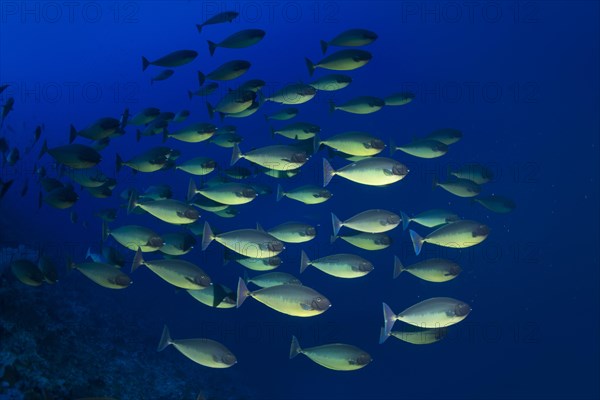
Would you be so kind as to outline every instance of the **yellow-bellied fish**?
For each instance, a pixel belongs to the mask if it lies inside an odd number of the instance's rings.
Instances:
[[[108,137],[112,135],[120,126],[120,120],[110,117],[106,117],[98,120],[91,124],[86,128],[77,132],[76,128],[72,124],[70,127],[70,132],[69,143],[72,143],[78,135],[79,136],[93,140],[100,140]]]
[[[239,277],[237,291],[237,307],[239,308],[248,297],[251,297],[271,308],[284,314],[300,317],[310,317],[318,315],[328,310],[331,306],[331,302],[324,296],[313,289],[302,285],[281,285],[264,288],[254,291],[249,291],[242,278]]]
[[[319,141],[319,145],[324,145],[341,152],[355,156],[372,156],[381,152],[385,147],[384,141],[367,133],[352,131],[335,135],[327,139]]]
[[[268,121],[271,120],[275,120],[282,121],[291,119],[297,116],[299,112],[300,111],[296,108],[285,108],[273,114],[269,115],[265,115],[265,119]]]
[[[191,200],[197,193],[216,202],[227,205],[237,205],[249,203],[257,197],[256,191],[248,184],[237,182],[229,182],[205,187],[197,188],[193,179],[190,179],[188,187],[188,199]]]
[[[372,357],[366,352],[355,346],[346,344],[336,343],[302,349],[296,337],[292,335],[292,340],[289,358],[291,359],[300,354],[304,354],[312,361],[328,369],[339,371],[351,371],[360,369],[366,366],[372,361]]]
[[[180,256],[186,254],[191,251],[196,243],[194,236],[187,232],[175,232],[171,233],[163,234],[162,237],[164,241],[164,245],[158,250],[165,254],[172,256]]]
[[[488,226],[472,220],[462,220],[450,223],[443,226],[432,232],[424,238],[411,229],[410,234],[414,249],[417,255],[420,253],[422,246],[426,242],[440,246],[452,248],[465,248],[473,246],[482,242],[488,237],[490,230]]]
[[[199,267],[185,260],[173,259],[165,259],[148,261],[144,260],[142,251],[138,248],[132,264],[131,270],[132,274],[139,266],[144,265],[161,278],[172,285],[181,288],[185,289],[202,290],[210,286],[212,282],[210,277]]]
[[[462,133],[460,130],[449,128],[443,128],[434,131],[429,134],[425,136],[425,139],[434,140],[441,142],[447,145],[453,144],[459,141],[462,137]]]
[[[128,206],[128,213],[131,213],[137,206],[159,219],[167,223],[180,225],[194,223],[200,216],[199,211],[194,207],[182,202],[173,199],[155,200],[139,203],[137,198],[137,194],[133,192],[130,198]]]
[[[471,311],[471,307],[467,304],[461,301],[452,298],[444,297],[437,297],[425,300],[414,305],[408,308],[396,315],[386,303],[383,303],[384,321],[384,336],[388,336],[394,324],[397,320],[422,328],[444,328],[455,324],[466,318]]]
[[[212,159],[207,157],[197,157],[177,165],[175,168],[183,171],[193,175],[201,176],[206,175],[214,171],[217,166],[217,162]]]
[[[309,85],[301,83],[290,84],[277,91],[272,96],[262,96],[264,101],[270,101],[282,104],[295,105],[304,103],[312,99],[316,95],[317,91],[315,88]]]
[[[448,328],[424,328],[418,327],[408,324],[403,324],[402,330],[386,332],[385,328],[381,328],[379,344],[381,344],[391,336],[408,343],[419,345],[431,344],[439,341],[447,335]]]
[[[251,66],[250,62],[243,60],[234,60],[225,63],[221,65],[211,72],[205,75],[199,71],[198,76],[200,86],[202,86],[206,78],[211,79],[209,80],[226,81],[236,79],[247,72]]]
[[[269,169],[283,171],[298,169],[308,161],[308,156],[306,152],[293,146],[283,145],[273,145],[255,149],[243,154],[237,145],[234,144],[230,165],[234,165],[241,157],[251,162]]]
[[[268,233],[254,229],[241,229],[228,232],[217,235],[213,234],[209,224],[205,222],[202,241],[202,250],[205,251],[209,244],[214,240],[231,250],[246,257],[259,258],[268,258],[273,257],[282,252],[285,248],[283,243]]]
[[[431,282],[445,282],[456,278],[462,271],[459,265],[450,260],[438,258],[433,258],[417,262],[405,268],[397,256],[394,256],[394,267],[393,278],[396,279],[401,273],[405,271],[423,280]]]
[[[224,261],[225,265],[229,260],[237,261],[236,262],[248,269],[256,271],[270,271],[275,269],[281,265],[282,261],[279,256],[275,256],[267,258],[256,258],[246,257],[228,249],[225,249],[224,256]]]
[[[201,338],[197,339],[172,340],[167,326],[165,324],[163,331],[157,350],[162,351],[171,344],[182,354],[196,363],[211,368],[229,368],[237,363],[237,359],[233,353],[222,344],[213,340]]]
[[[363,66],[369,62],[372,58],[372,54],[364,50],[352,49],[347,50],[340,50],[324,58],[315,64],[310,59],[305,58],[306,65],[310,75],[312,76],[316,68],[321,68],[330,70],[343,71],[354,70]]]
[[[137,126],[145,125],[150,123],[156,119],[160,113],[160,109],[153,107],[149,107],[151,108],[146,108],[141,111],[130,119],[128,121],[128,125],[132,125]]]
[[[372,209],[361,212],[342,222],[334,213],[331,213],[332,219],[333,235],[336,237],[342,225],[357,231],[371,233],[379,233],[386,232],[393,229],[399,225],[401,221],[401,217],[394,213],[386,210],[376,209]]]
[[[125,274],[116,266],[104,263],[94,262],[86,262],[77,264],[70,262],[69,264],[69,268],[78,270],[88,278],[97,284],[106,288],[113,289],[123,289],[129,286],[132,282],[129,276]]]
[[[187,64],[193,61],[198,55],[197,51],[191,50],[178,50],[180,51],[175,51],[157,59],[152,62],[142,56],[142,63],[143,71],[146,70],[149,65],[164,67],[175,67]]]
[[[110,234],[118,243],[131,250],[136,251],[140,248],[145,252],[151,252],[159,250],[164,244],[164,240],[152,230],[145,227],[134,225],[127,225],[111,230],[110,230],[103,221],[102,230],[102,237],[104,242]]]
[[[414,93],[410,92],[399,92],[385,97],[384,101],[386,106],[398,106],[405,105],[409,103],[416,97]]]
[[[97,165],[102,159],[101,155],[91,147],[79,144],[72,144],[60,146],[50,149],[47,146],[46,139],[39,154],[38,159],[42,157],[46,153],[50,154],[58,163],[63,164],[69,167],[77,169],[82,169],[91,168]]]
[[[299,222],[286,222],[268,230],[267,233],[268,233],[277,239],[285,243],[302,243],[310,241],[316,237],[316,228],[307,224]],[[263,229],[258,226],[257,229]]]
[[[331,255],[310,261],[307,255],[302,249],[301,253],[300,272],[301,274],[310,264],[325,273],[335,277],[350,279],[362,277],[366,275],[374,269],[372,263],[365,259],[356,255],[343,253]]]
[[[347,165],[338,170],[334,170],[327,160],[323,158],[323,185],[325,188],[335,174],[351,181],[365,185],[376,186],[384,186],[401,180],[408,174],[409,170],[404,164],[392,159],[381,157],[373,157],[360,160]]]
[[[223,285],[218,284],[214,284],[202,290],[187,290],[188,293],[195,299],[201,303],[210,307],[221,308],[235,308],[236,306],[235,292]]]
[[[189,125],[186,127],[177,131],[168,134],[168,138],[169,137],[185,142],[190,143],[198,143],[209,139],[215,134],[216,130],[216,126],[212,124],[208,123],[195,123]]]
[[[11,270],[14,275],[18,280],[27,285],[32,286],[40,286],[44,282],[45,278],[43,273],[36,264],[31,261],[26,259],[16,260],[11,262]]]
[[[510,199],[503,196],[497,195],[491,195],[489,196],[485,196],[474,198],[473,201],[480,204],[489,210],[498,213],[508,213],[512,211],[517,207],[514,201]]]
[[[246,284],[253,283],[259,287],[264,288],[281,285],[302,285],[302,283],[299,279],[292,275],[287,273],[281,272],[269,272],[250,278],[245,272],[244,277],[244,281]]]
[[[118,173],[123,165],[127,166],[137,171],[146,173],[155,172],[164,168],[168,163],[168,161],[176,159],[178,155],[178,151],[168,147],[159,146],[159,147],[152,148],[134,157],[128,161],[123,161],[119,154],[116,154],[116,169]]]
[[[337,110],[345,111],[346,112],[356,114],[370,114],[378,111],[385,106],[385,102],[381,99],[371,96],[359,96],[344,103],[337,106],[332,99],[329,103],[330,107],[330,112]]]
[[[319,204],[328,200],[332,197],[332,193],[328,190],[314,185],[304,185],[290,190],[284,191],[281,185],[279,183],[277,189],[276,200],[279,201],[284,197],[285,197],[307,204]]]
[[[494,177],[493,171],[489,168],[483,165],[477,164],[467,164],[449,173],[457,178],[469,180],[475,183],[480,185],[491,181]]]
[[[404,145],[396,146],[392,141],[390,144],[390,154],[393,154],[397,150],[399,150],[410,155],[421,158],[430,159],[440,157],[446,154],[448,150],[448,146],[440,142],[434,140],[418,139]]]
[[[375,41],[378,37],[377,33],[364,29],[357,28],[347,30],[339,34],[329,41],[321,40],[320,43],[323,54],[326,53],[328,46],[353,47],[365,46]]]
[[[450,193],[460,197],[474,197],[478,195],[481,191],[481,187],[477,184],[470,180],[457,178],[452,177],[445,182],[439,182],[435,179],[433,183],[433,187],[440,187]]]
[[[331,236],[330,242],[332,243],[338,238],[339,238],[357,247],[367,250],[373,251],[382,250],[390,246],[392,242],[392,240],[389,236],[384,233],[365,233],[361,232],[356,234],[341,236]]]
[[[350,76],[339,74],[331,74],[318,78],[309,85],[318,90],[325,91],[334,91],[342,89],[348,86],[352,82],[352,78]]]
[[[264,30],[258,29],[246,29],[235,33],[229,36],[220,42],[216,43],[208,40],[208,45],[211,56],[213,55],[217,47],[227,48],[234,49],[241,48],[245,48],[254,45],[261,41],[264,37],[266,33]]]
[[[247,109],[253,105],[256,98],[256,93],[252,91],[243,90],[241,91],[233,91],[229,92],[214,106],[210,103],[207,102],[207,107],[210,118],[213,118],[215,112],[219,112],[222,118],[227,114],[233,114],[241,112]]]
[[[281,135],[290,139],[301,140],[306,140],[312,138],[321,131],[321,128],[317,125],[311,123],[303,122],[296,122],[281,128],[271,128],[272,133]]]
[[[438,227],[445,224],[458,221],[461,219],[456,213],[441,209],[432,209],[420,213],[412,217],[408,217],[408,215],[401,213],[403,224],[403,229],[407,229],[409,222],[414,222],[426,227],[431,228]]]

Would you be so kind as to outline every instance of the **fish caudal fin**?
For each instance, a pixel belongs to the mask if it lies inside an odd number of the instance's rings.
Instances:
[[[282,187],[281,184],[279,184],[277,185],[276,196],[276,201],[278,202],[285,196],[285,192],[284,192]]]
[[[289,359],[292,359],[299,354],[303,352],[296,337],[292,335],[292,339],[290,348]]]
[[[322,40],[320,42],[322,53],[323,54],[325,54],[327,51],[328,47],[328,43],[326,41]]]
[[[85,259],[91,259],[91,247],[88,247],[86,254]]]
[[[337,236],[339,231],[343,225],[343,222],[333,213],[331,213],[332,223],[333,232],[333,236]]]
[[[190,100],[193,98],[193,92],[189,90],[187,91],[188,97]]]
[[[204,74],[200,71],[199,70],[197,74],[199,86],[203,86],[203,85],[205,82],[206,78]]]
[[[405,213],[401,211],[400,212],[400,213],[402,221],[402,226],[403,230],[405,230],[407,229],[410,222],[410,217]]]
[[[47,154],[48,149],[47,144],[47,140],[45,139],[43,143],[42,148],[38,156],[38,161],[46,152]]]
[[[146,58],[142,56],[142,63],[143,71],[145,71],[150,64],[150,63]]]
[[[389,332],[388,334],[383,326],[380,331],[379,344],[383,344],[387,339],[389,336]]]
[[[190,202],[194,197],[197,193],[197,187],[193,178],[190,178],[189,185],[188,183],[187,197],[187,201]]]
[[[332,244],[337,240],[338,236],[332,235],[330,237],[330,244]]]
[[[209,51],[211,56],[213,56],[216,49],[217,48],[217,44],[209,40],[207,40]]]
[[[138,247],[138,249],[134,257],[134,259],[132,263],[131,270],[132,273],[140,266],[144,264],[143,254],[140,247]]]
[[[310,59],[306,58],[305,57],[305,62],[310,76],[312,76],[314,72],[315,69],[315,65],[314,64]]]
[[[127,214],[130,214],[138,205],[138,195],[136,190],[134,189],[135,190],[131,190],[130,196],[129,198],[127,210]]]
[[[170,336],[170,333],[167,326],[165,324],[163,330],[157,349],[158,353],[159,352],[163,350],[172,343],[172,340]]]
[[[335,174],[336,173],[335,171],[329,162],[324,157],[323,162],[323,187],[326,187],[329,183]]]
[[[216,307],[221,304],[221,303],[225,298],[227,295],[227,293],[221,284],[216,284],[214,285],[213,286],[213,307]]]
[[[239,159],[243,157],[242,153],[241,152],[237,143],[234,143],[232,154],[230,162],[230,166],[233,166]]]
[[[301,274],[307,268],[310,263],[310,261],[305,251],[303,249],[301,252],[300,272]]]
[[[203,32],[202,31],[203,25],[199,24],[196,24],[196,27],[199,33]]]
[[[389,335],[394,324],[397,319],[396,315],[386,303],[383,303],[384,323],[384,328],[383,326],[384,334],[385,336],[389,336]]]
[[[393,278],[395,279],[405,270],[400,260],[397,256],[394,256],[394,263]]]
[[[214,117],[215,110],[213,106],[208,102],[206,102],[207,106],[207,108],[210,119],[213,119]]]
[[[116,171],[117,173],[120,172],[121,169],[123,164],[123,161],[119,154],[117,152],[116,157],[116,162],[115,167],[116,165]]]
[[[77,135],[77,131],[75,127],[71,124],[70,127],[69,143],[71,143],[76,139]]]
[[[206,220],[203,228],[202,247],[202,251],[204,251],[214,239],[214,235],[208,222]]]
[[[421,251],[424,240],[419,234],[412,230],[409,230],[409,232],[413,246],[416,255],[419,255]]]
[[[237,289],[236,308],[240,308],[243,303],[250,295],[251,292],[248,289],[243,279],[239,277]]]

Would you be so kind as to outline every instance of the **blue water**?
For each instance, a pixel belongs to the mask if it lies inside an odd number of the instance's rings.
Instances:
[[[339,92],[322,92],[301,108],[297,120],[320,124],[323,137],[349,130],[363,130],[398,143],[446,126],[462,130],[464,137],[443,157],[428,161],[397,152],[394,156],[410,168],[407,178],[386,188],[362,186],[335,176],[328,187],[335,196],[322,205],[307,206],[285,198],[277,204],[273,193],[241,207],[238,218],[223,219],[203,211],[202,218],[220,231],[252,227],[258,221],[265,229],[293,219],[319,226],[317,239],[304,245],[287,245],[280,271],[297,274],[301,248],[314,258],[335,252],[353,252],[373,261],[376,270],[364,278],[342,281],[310,268],[299,277],[332,300],[333,308],[318,317],[303,319],[279,314],[250,298],[239,310],[210,309],[171,287],[145,268],[133,273],[134,285],[121,292],[98,287],[78,273],[66,274],[51,290],[57,292],[85,288],[92,309],[125,326],[135,317],[150,328],[139,337],[161,370],[160,359],[153,355],[164,323],[168,325],[174,338],[210,337],[227,345],[240,361],[232,369],[216,371],[220,385],[249,388],[249,397],[263,399],[519,398],[588,399],[599,398],[598,152],[599,108],[599,7],[597,2],[383,2],[81,2],[71,8],[60,2],[0,2],[0,84],[10,83],[0,100],[15,97],[15,106],[2,133],[13,147],[30,146],[35,125],[45,123],[44,138],[51,147],[68,143],[69,123],[81,129],[98,118],[152,106],[167,111],[191,110],[190,122],[209,121],[203,97],[187,98],[186,91],[197,88],[196,71],[209,72],[225,61],[240,59],[252,62],[250,72],[210,96],[213,105],[228,88],[252,78],[264,79],[270,92],[288,83],[310,82],[303,58],[321,59],[319,42],[349,28],[360,27],[377,32],[379,38],[366,48],[374,57],[365,67],[349,72],[354,83]],[[115,176],[115,153],[127,158],[162,143],[158,135],[136,143],[133,127],[127,133],[102,152],[101,170],[119,180],[111,199],[95,199],[83,191],[74,208],[81,222],[71,225],[68,211],[36,206],[39,190],[32,173],[35,165],[45,164],[52,174],[51,158],[36,159],[41,142],[14,167],[2,167],[2,179],[16,182],[1,203],[1,246],[21,244],[53,254],[61,261],[68,254],[81,261],[89,245],[99,248],[100,220],[92,215],[98,209],[122,205],[119,193],[131,186],[141,190],[151,184],[169,183],[178,199],[184,199],[189,176],[180,170],[133,175],[127,167]],[[392,230],[393,245],[384,251],[368,252],[339,241],[330,246],[330,211],[344,219],[371,207],[415,213],[432,208],[446,208],[491,226],[491,236],[480,245],[464,250],[441,250],[426,244],[426,251],[458,260],[464,272],[450,283],[428,283],[409,275],[391,280],[394,253],[407,264],[416,260],[407,232]],[[378,345],[382,300],[397,312],[423,299],[441,296],[456,297],[474,308],[468,318],[451,329],[448,338],[428,346],[416,346],[393,339]],[[471,161],[491,166],[497,178],[483,187],[483,194],[498,193],[514,199],[518,207],[511,214],[496,214],[430,185],[434,177],[445,178],[447,169]],[[334,342],[354,344],[371,353],[374,362],[358,372],[336,372],[321,368],[303,356],[288,361],[291,334],[307,347]],[[417,94],[413,103],[364,116],[328,111],[328,101],[342,102],[363,94],[382,97],[407,89]],[[244,137],[241,150],[290,141],[272,136],[263,116],[280,108],[268,102],[255,115],[244,119],[226,119]],[[222,265],[222,246],[213,242],[205,253],[198,246],[185,258],[203,267],[215,281],[234,288],[244,268],[234,264]],[[177,68],[173,78],[150,85],[150,78],[162,70],[156,66],[141,71],[141,56],[154,59],[177,49],[195,49],[201,54],[193,63]],[[210,58],[205,40],[220,40],[233,32],[255,26],[268,32],[261,43],[245,49],[220,49]],[[182,151],[181,161],[201,155],[212,156],[226,168],[231,151],[205,143],[189,144],[170,139],[167,144]],[[285,189],[322,181],[321,152],[309,161],[296,178],[280,181]],[[122,209],[113,225],[142,224],[164,233],[179,230],[150,216],[128,215]],[[217,12],[231,9],[241,13],[233,23],[205,27],[200,35],[194,26]],[[169,348],[160,354],[201,376],[209,372]],[[116,299],[118,309],[102,309],[102,297]],[[261,175],[255,179],[276,188],[277,180]],[[29,180],[29,194],[18,196],[25,179]],[[338,158],[333,163],[336,168],[346,163]],[[427,229],[413,224],[414,229],[425,234]],[[121,248],[130,261],[134,253]],[[315,77],[328,72],[318,68]]]

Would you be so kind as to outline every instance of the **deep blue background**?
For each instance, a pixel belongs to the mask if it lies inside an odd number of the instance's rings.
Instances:
[[[238,218],[227,220],[203,212],[203,218],[222,231],[261,224],[268,228],[284,221],[301,219],[320,226],[317,241],[304,246],[288,245],[281,270],[297,274],[300,248],[314,258],[336,251],[356,252],[374,262],[377,270],[361,280],[339,280],[309,268],[300,278],[330,298],[334,306],[319,318],[299,319],[279,314],[250,299],[240,310],[214,310],[200,305],[184,293],[178,293],[145,269],[134,273],[135,284],[126,291],[112,292],[94,285],[78,274],[70,274],[59,283],[63,291],[70,285],[85,285],[98,296],[117,296],[128,309],[127,318],[146,318],[155,322],[155,332],[146,332],[149,353],[154,350],[163,323],[168,323],[175,338],[207,336],[223,342],[236,353],[240,363],[222,375],[253,388],[260,398],[597,398],[599,394],[598,251],[599,11],[598,2],[528,2],[478,3],[472,10],[460,2],[283,2],[273,10],[268,2],[82,2],[72,13],[63,5],[53,9],[45,2],[27,2],[28,14],[20,1],[0,4],[0,83],[12,84],[1,97],[15,96],[15,110],[6,121],[16,131],[8,134],[11,145],[28,146],[35,125],[44,122],[50,147],[67,143],[69,123],[81,128],[101,116],[118,116],[126,106],[135,112],[149,105],[176,112],[185,108],[193,111],[189,122],[209,120],[203,98],[187,99],[186,90],[196,88],[195,70],[209,71],[232,58],[252,61],[249,74],[225,87],[233,87],[246,78],[261,78],[268,82],[267,93],[289,82],[309,81],[303,58],[321,59],[319,42],[351,27],[363,27],[379,33],[379,39],[367,48],[375,57],[366,67],[350,72],[354,83],[340,92],[321,93],[302,106],[298,119],[322,125],[322,137],[352,129],[364,130],[399,143],[443,126],[463,130],[464,138],[439,160],[421,160],[400,153],[395,156],[412,170],[406,179],[388,188],[363,187],[335,176],[329,187],[335,198],[321,205],[308,206],[286,199],[277,204],[272,194],[243,207]],[[406,233],[393,231],[394,246],[381,252],[365,252],[342,242],[329,246],[331,210],[343,219],[369,208],[384,208],[414,214],[433,207],[451,208],[463,217],[487,223],[493,230],[487,242],[466,251],[446,251],[441,254],[460,260],[465,273],[447,284],[426,283],[408,275],[391,281],[393,253],[408,263],[416,261]],[[69,224],[68,212],[36,206],[38,189],[30,177],[30,194],[22,199],[14,188],[2,202],[2,241],[68,252],[83,256],[88,245],[98,246],[101,222],[91,214],[97,209],[121,204],[118,194],[131,185],[143,190],[150,183],[171,183],[178,198],[184,198],[188,176],[179,170],[134,176],[126,169],[118,175],[119,184],[112,199],[98,200],[83,192],[75,210],[90,228]],[[447,339],[432,346],[414,346],[392,339],[381,346],[377,344],[383,300],[398,311],[424,298],[449,295],[471,303],[473,314],[453,329]],[[515,199],[518,207],[512,214],[498,215],[430,186],[434,176],[444,177],[448,167],[468,162],[486,163],[495,169],[497,180],[484,186],[485,194],[498,193]],[[303,357],[287,360],[291,333],[306,347],[336,341],[355,344],[371,353],[375,362],[360,371],[344,373],[325,370]],[[402,90],[413,90],[417,97],[413,103],[367,115],[327,112],[327,100],[344,101],[358,95],[384,96]],[[176,49],[196,49],[201,54],[192,64],[177,68],[173,78],[150,86],[150,78],[161,70],[155,66],[141,72],[141,55],[153,59]],[[229,120],[245,138],[241,150],[287,140],[272,137],[262,115],[280,108],[268,102],[255,116],[242,120]],[[205,254],[197,248],[188,257],[209,271],[214,280],[233,287],[243,268],[233,264],[221,267],[222,246],[213,243]],[[254,47],[237,50],[220,49],[210,58],[205,40],[220,40],[239,29],[258,27],[268,31],[264,40]],[[131,127],[103,153],[102,170],[114,176],[114,153],[127,158],[161,142],[157,136],[136,144]],[[170,139],[168,143],[183,151],[181,159],[210,154],[226,167],[231,152],[213,145],[187,144]],[[310,182],[321,184],[321,155],[313,157],[297,178],[280,182],[287,188]],[[207,26],[200,35],[193,25],[226,8],[241,11],[241,17],[232,24]],[[3,178],[22,182],[32,172],[39,146],[14,169],[3,168]],[[112,227],[139,222],[163,232],[178,230],[149,216],[127,216],[122,211]],[[276,187],[276,180],[263,176],[256,179]],[[206,371],[181,357],[200,373]],[[224,88],[209,99],[217,101]]]

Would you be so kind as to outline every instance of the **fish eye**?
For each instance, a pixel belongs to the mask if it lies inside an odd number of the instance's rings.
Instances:
[[[318,302],[321,302],[322,300],[322,298],[320,297],[316,297],[316,299],[314,299]]]

